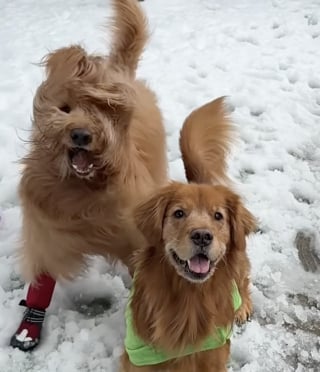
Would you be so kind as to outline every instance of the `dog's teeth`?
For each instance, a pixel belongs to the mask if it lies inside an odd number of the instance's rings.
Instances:
[[[72,165],[72,166],[78,173],[83,174],[87,173],[87,170],[82,170],[77,167],[77,165],[73,164]],[[89,166],[90,170],[92,167],[90,168]]]
[[[188,267],[190,267],[190,260],[187,260]]]
[[[84,170],[77,168],[79,167],[75,164],[72,164],[73,169],[79,174],[83,175],[87,175],[89,172],[90,171],[93,169],[94,165],[92,162],[88,167],[88,168]]]

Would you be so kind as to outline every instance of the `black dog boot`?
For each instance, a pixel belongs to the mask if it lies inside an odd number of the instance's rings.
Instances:
[[[41,332],[46,310],[50,304],[53,294],[56,282],[49,274],[42,274],[37,277],[36,281],[29,285],[27,293],[26,300],[21,300],[20,305],[26,307],[21,324],[20,325],[15,333],[11,338],[10,345],[23,351],[29,351],[36,347],[39,344]]]
[[[20,325],[15,333],[12,337],[10,341],[10,345],[23,351],[29,351],[36,347],[39,344],[42,327],[45,316],[45,310],[40,310],[32,308],[26,307],[23,317],[23,319]],[[23,306],[27,306],[25,300],[22,300],[19,305]]]

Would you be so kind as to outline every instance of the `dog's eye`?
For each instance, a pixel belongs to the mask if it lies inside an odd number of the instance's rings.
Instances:
[[[70,113],[71,109],[69,105],[64,105],[60,107],[59,106],[59,110],[65,113]]]
[[[223,219],[223,217],[222,213],[218,212],[215,212],[214,216],[215,220],[219,221]]]
[[[185,216],[185,212],[183,210],[179,209],[175,211],[173,215],[174,215],[175,218],[180,219],[184,217]]]

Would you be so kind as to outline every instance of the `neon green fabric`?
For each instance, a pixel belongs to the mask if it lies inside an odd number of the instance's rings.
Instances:
[[[169,360],[192,354],[196,352],[211,350],[223,346],[231,336],[231,327],[220,327],[216,328],[214,334],[207,338],[200,348],[196,349],[192,346],[188,347],[185,351],[172,355],[160,350],[156,350],[152,345],[147,345],[135,332],[133,324],[132,312],[129,299],[125,314],[126,324],[125,348],[131,363],[136,366],[143,366],[160,364]],[[233,300],[233,304],[235,311],[239,309],[242,303],[242,300],[237,286],[234,280],[232,296]],[[134,289],[132,286],[131,297]]]

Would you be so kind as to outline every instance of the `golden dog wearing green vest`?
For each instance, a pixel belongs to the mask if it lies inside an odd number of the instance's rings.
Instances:
[[[136,252],[134,259],[135,272],[131,294],[126,311],[126,326],[125,351],[121,359],[120,372],[226,372],[230,351],[230,338],[234,321],[243,322],[251,315],[252,307],[249,290],[249,278],[250,266],[246,251],[246,236],[255,230],[255,219],[245,207],[239,196],[227,186],[228,182],[226,174],[226,156],[232,136],[232,127],[225,115],[223,99],[218,99],[203,106],[191,114],[184,123],[181,133],[180,144],[184,163],[189,184],[174,182],[162,188],[135,209],[134,218],[137,226],[147,239],[148,245]]]

